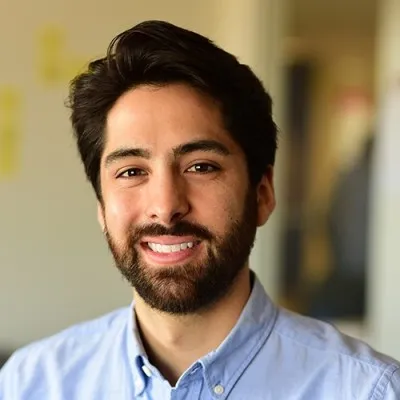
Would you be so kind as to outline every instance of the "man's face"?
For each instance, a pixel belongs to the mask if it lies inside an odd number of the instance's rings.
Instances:
[[[174,84],[161,87],[142,86],[125,93],[111,109],[107,119],[105,147],[101,162],[101,182],[103,203],[99,206],[99,218],[118,268],[140,296],[151,306],[162,311],[177,314],[192,313],[208,307],[227,293],[241,269],[245,267],[254,239],[257,225],[265,223],[274,205],[271,173],[264,177],[258,188],[250,188],[245,155],[224,129],[219,109],[213,101],[188,86]]]

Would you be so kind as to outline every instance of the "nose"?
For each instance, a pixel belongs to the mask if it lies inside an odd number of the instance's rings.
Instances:
[[[147,186],[148,192],[146,210],[147,218],[152,222],[168,226],[173,224],[182,219],[189,213],[190,207],[187,195],[186,185],[183,179],[172,172],[167,172],[157,177],[153,176]]]

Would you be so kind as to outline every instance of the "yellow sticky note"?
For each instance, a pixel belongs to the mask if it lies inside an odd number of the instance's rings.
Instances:
[[[87,63],[87,58],[78,54],[67,46],[67,36],[64,28],[57,26],[48,25],[43,27],[39,34],[37,41],[37,60],[38,76],[41,82],[47,86],[64,85],[68,83]]]
[[[55,26],[47,26],[40,32],[38,40],[38,51],[37,55],[38,59],[38,72],[41,82],[47,85],[52,85],[57,84],[63,81],[63,54],[65,51],[65,34],[63,30]]]
[[[20,120],[20,96],[17,90],[13,88],[0,88],[0,178],[9,177],[15,174],[18,168],[19,160]]]

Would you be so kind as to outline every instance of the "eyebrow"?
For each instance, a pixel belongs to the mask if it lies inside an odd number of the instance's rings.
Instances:
[[[219,142],[214,140],[199,140],[183,144],[173,149],[173,153],[176,158],[194,152],[198,151],[213,152],[222,155],[226,156],[232,154],[226,146]]]
[[[222,155],[226,156],[232,154],[226,146],[219,142],[214,140],[197,140],[199,141],[194,141],[183,144],[176,147],[172,151],[175,158],[178,158],[185,155],[198,151],[213,152]],[[131,157],[135,157],[149,159],[151,158],[151,153],[149,150],[141,148],[122,148],[114,151],[107,155],[105,162],[105,166],[108,166],[114,162],[123,159]]]
[[[115,150],[108,155],[107,156],[105,160],[105,165],[108,166],[118,160],[127,158],[132,157],[138,157],[148,159],[150,159],[150,152],[147,150],[139,148],[123,148]]]

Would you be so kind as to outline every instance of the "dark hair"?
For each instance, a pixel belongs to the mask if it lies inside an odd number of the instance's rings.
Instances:
[[[105,57],[91,62],[85,72],[79,75],[71,82],[68,105],[71,109],[71,120],[81,158],[84,165],[86,174],[96,192],[97,198],[101,200],[101,191],[99,173],[104,144],[105,126],[108,113],[120,96],[130,89],[144,84],[159,85],[178,82],[187,84],[214,98],[220,106],[225,128],[242,148],[247,158],[250,182],[256,185],[269,166],[274,164],[277,144],[277,130],[272,117],[272,103],[270,97],[259,80],[248,66],[239,63],[235,57],[217,46],[210,40],[198,34],[162,21],[147,21],[139,24],[115,37],[110,44]]]

